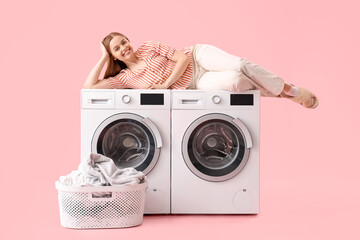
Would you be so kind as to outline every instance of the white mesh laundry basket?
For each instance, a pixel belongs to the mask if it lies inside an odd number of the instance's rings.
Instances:
[[[56,185],[58,192],[58,194],[61,225],[68,228],[119,228],[136,226],[141,224],[143,219],[145,199],[145,191],[147,186],[147,182],[133,185],[106,186],[96,187],[80,187],[62,186],[57,180]]]

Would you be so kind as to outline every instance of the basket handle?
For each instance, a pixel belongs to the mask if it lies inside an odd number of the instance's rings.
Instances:
[[[89,192],[88,195],[88,199],[91,201],[103,201],[107,200],[105,201],[113,200],[115,198],[115,194],[112,192]]]

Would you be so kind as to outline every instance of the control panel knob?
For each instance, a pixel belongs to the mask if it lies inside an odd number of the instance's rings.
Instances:
[[[131,100],[130,96],[126,95],[125,94],[122,98],[123,103],[127,104],[127,102],[128,104]]]
[[[212,97],[212,100],[214,104],[219,104],[221,101],[221,97],[217,95],[216,95]]]

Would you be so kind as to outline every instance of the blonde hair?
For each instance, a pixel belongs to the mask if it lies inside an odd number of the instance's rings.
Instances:
[[[129,40],[126,36],[120,33],[116,32],[112,32],[106,36],[102,41],[102,43],[105,47],[110,56],[108,64],[104,75],[104,79],[115,76],[123,69],[127,68],[126,64],[125,63],[121,61],[116,59],[116,61],[112,56],[110,48],[110,41],[116,36],[120,36],[124,37],[128,40]]]

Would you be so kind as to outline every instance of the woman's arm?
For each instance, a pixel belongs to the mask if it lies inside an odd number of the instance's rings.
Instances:
[[[190,62],[190,60],[187,55],[180,51],[176,50],[175,50],[174,54],[171,60],[175,62],[176,62],[175,66],[172,72],[167,80],[162,84],[155,84],[151,87],[153,88],[158,89],[166,89],[168,88],[174,83],[178,80],[185,71],[187,67]]]
[[[107,81],[101,80],[99,78],[101,71],[105,64],[106,63],[107,63],[109,59],[109,55],[106,50],[102,43],[99,43],[102,45],[100,46],[102,53],[103,53],[101,58],[91,71],[87,78],[86,82],[84,84],[84,88],[88,88],[86,89],[92,88],[96,88],[103,89],[112,88]]]

